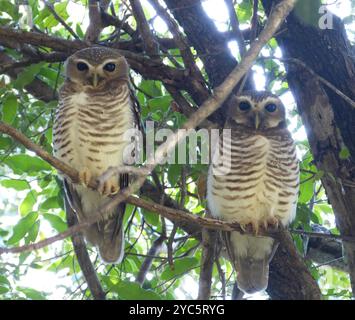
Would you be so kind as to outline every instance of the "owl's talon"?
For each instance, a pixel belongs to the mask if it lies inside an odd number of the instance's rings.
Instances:
[[[85,167],[84,169],[79,171],[79,183],[84,185],[87,186],[88,186],[90,181],[92,177],[92,175],[88,168]]]
[[[247,229],[245,224],[240,223],[240,227],[244,233],[245,231],[246,233],[246,229]]]
[[[251,224],[252,233],[255,233],[253,234],[258,235],[259,231],[259,222],[257,221],[252,221]]]
[[[97,189],[100,194],[108,196],[116,194],[119,190],[118,181],[115,179],[109,179],[111,180],[103,181],[99,181],[99,185],[98,189]]]
[[[267,222],[268,226],[271,226],[271,228],[277,230],[279,227],[279,223],[280,223],[279,219],[278,219],[275,217],[271,217],[267,219]]]

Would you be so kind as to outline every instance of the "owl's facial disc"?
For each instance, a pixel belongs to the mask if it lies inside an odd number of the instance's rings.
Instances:
[[[257,99],[247,95],[237,97],[237,104],[232,115],[233,119],[236,124],[245,126],[251,129],[256,130],[264,130],[279,127],[285,125],[285,111],[284,107],[282,103],[278,97],[270,96],[265,98]]]
[[[98,63],[96,60],[73,56],[74,57],[69,58],[66,64],[67,77],[72,81],[86,87],[90,87],[93,89],[100,89],[108,84],[112,83],[116,80],[129,80],[129,67],[124,57],[120,56],[107,58],[102,60]]]

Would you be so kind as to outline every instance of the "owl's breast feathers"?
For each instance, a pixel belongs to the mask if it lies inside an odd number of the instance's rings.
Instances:
[[[127,145],[123,138],[125,131],[134,127],[131,105],[130,92],[127,82],[122,82],[120,86],[98,91],[84,91],[74,85],[70,86],[66,83],[62,88],[60,94],[60,101],[55,118],[55,123],[53,127],[54,139],[54,151],[56,156],[60,159],[78,170],[84,167],[88,168],[95,175],[101,175],[109,166],[116,166],[122,164],[123,160],[122,156],[124,147]]]
[[[226,164],[230,158],[230,170],[226,170],[215,164],[211,165],[208,182],[208,201],[212,214],[229,221],[235,221],[241,223],[246,223],[257,220],[262,220],[272,217],[279,219],[285,225],[292,221],[295,215],[299,183],[299,167],[295,147],[292,139],[285,129],[284,134],[257,134],[232,130],[231,140],[225,142],[230,143],[230,148],[223,149],[222,139],[220,142],[220,149],[224,151],[221,160]],[[225,175],[220,174],[224,172],[229,172]]]

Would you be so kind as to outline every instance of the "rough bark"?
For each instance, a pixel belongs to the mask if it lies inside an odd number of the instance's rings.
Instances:
[[[295,249],[295,248],[292,238],[288,232],[282,232],[280,239],[280,244],[277,250],[274,258],[271,262],[270,267],[269,282],[267,292],[273,300],[282,300],[286,299],[291,300],[321,300],[321,293],[317,283],[312,277],[302,258]]]
[[[208,230],[204,229],[202,232],[202,256],[201,261],[199,281],[199,285],[198,300],[209,300],[211,292],[212,276],[213,267],[215,259],[216,244],[217,238],[217,232],[212,230]]]

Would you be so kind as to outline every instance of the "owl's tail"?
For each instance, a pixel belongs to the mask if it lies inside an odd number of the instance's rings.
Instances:
[[[226,241],[228,253],[232,261],[237,272],[237,284],[239,289],[246,293],[251,294],[256,292],[265,290],[268,286],[269,270],[269,264],[277,248],[277,244],[272,238],[266,237],[259,237],[248,235],[242,235],[238,232],[233,232],[226,236]]]
[[[99,253],[103,261],[107,263],[119,263],[122,261],[124,254],[124,234],[123,221],[125,209],[125,203],[120,203],[113,214],[108,218],[104,220],[97,223],[98,236],[98,241],[97,245],[99,250]]]
[[[236,262],[238,270],[237,280],[238,288],[244,292],[250,294],[260,291],[262,291],[266,289],[268,285],[269,267],[269,263],[268,258],[257,260],[255,260],[249,257],[239,257],[239,261]]]
[[[120,203],[113,211],[104,216],[106,217],[98,222],[93,224],[83,231],[86,240],[92,244],[98,247],[99,253],[103,261],[107,263],[120,263],[124,255],[124,231],[123,220],[126,206],[125,203]],[[108,201],[107,197],[104,197],[96,191],[88,189],[83,186],[74,186],[66,181],[64,181],[64,187],[67,201],[70,206],[77,214],[79,221],[87,219],[92,212],[93,212]]]

